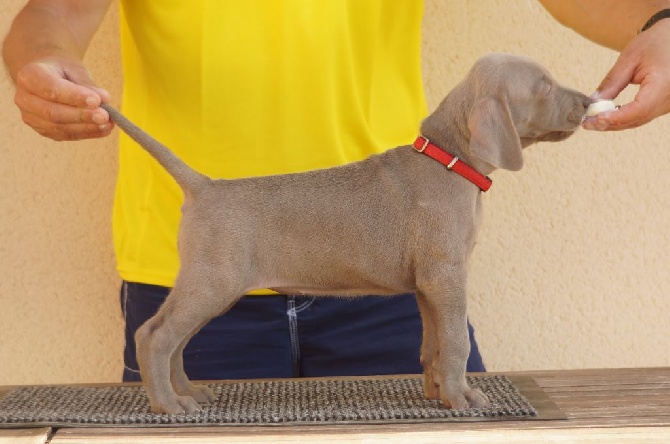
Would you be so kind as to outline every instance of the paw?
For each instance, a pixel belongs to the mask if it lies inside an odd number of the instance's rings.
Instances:
[[[484,408],[490,406],[490,402],[488,398],[481,390],[477,389],[470,389],[464,394],[469,404],[470,408]]]
[[[485,394],[478,389],[468,388],[453,394],[441,397],[441,401],[444,406],[456,410],[464,410],[470,408],[483,408],[487,407],[491,404]]]
[[[183,395],[190,396],[199,403],[210,403],[215,401],[216,397],[214,393],[208,386],[204,385],[196,385],[194,383],[188,393],[180,393]]]
[[[151,402],[151,408],[152,412],[161,414],[194,414],[201,410],[199,405],[192,396],[176,396],[173,398],[160,402]]]
[[[184,375],[184,379],[173,379],[173,388],[176,394],[184,396],[189,396],[195,399],[199,403],[208,403],[213,402],[216,398],[213,391],[207,386],[203,384],[194,384],[190,381]]]

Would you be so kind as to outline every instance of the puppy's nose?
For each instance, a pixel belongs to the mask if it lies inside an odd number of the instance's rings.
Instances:
[[[568,115],[568,121],[574,124],[580,124],[589,106],[593,100],[585,95],[581,93],[575,91],[572,99],[571,110]]]

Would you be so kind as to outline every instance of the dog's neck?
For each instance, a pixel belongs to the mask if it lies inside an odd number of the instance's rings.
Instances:
[[[487,176],[495,170],[493,166],[471,155],[469,148],[471,134],[468,125],[469,114],[472,107],[472,99],[459,85],[450,92],[432,114],[423,121],[421,127],[421,134],[443,150],[465,162],[481,174]]]

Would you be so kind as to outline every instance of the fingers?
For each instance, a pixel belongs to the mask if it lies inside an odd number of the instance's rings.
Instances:
[[[635,69],[635,65],[627,60],[620,57],[615,64],[610,70],[597,88],[595,93],[590,97],[596,100],[611,100],[617,97],[630,83],[633,77]]]
[[[604,78],[598,87],[595,93],[590,96],[594,100],[611,100],[617,97],[631,82],[634,76],[635,70],[635,64],[628,58],[620,56],[614,65]],[[634,107],[631,111],[630,105],[626,105],[614,110],[601,113],[594,117],[586,117],[582,124],[584,129],[603,131],[619,129],[626,129],[631,125],[636,124],[639,120],[636,116],[636,111]]]
[[[109,124],[105,126],[100,126],[93,124],[74,124],[62,125],[56,124],[44,125],[38,122],[33,124],[30,120],[23,120],[30,126],[41,135],[56,141],[74,141],[78,140],[99,138],[108,136],[111,132],[113,125]]]
[[[22,120],[41,135],[57,141],[74,140],[103,137],[110,134],[113,126],[106,111],[101,108],[83,108],[49,102],[37,96],[22,94],[16,94],[15,101],[21,110]]]
[[[105,110],[98,108],[93,109],[87,108],[82,108],[50,102],[40,97],[23,93],[17,94],[14,100],[21,110],[23,121],[41,135],[57,141],[76,140],[104,137],[110,133],[113,127]]]
[[[670,54],[667,50],[667,42],[670,37],[670,24],[666,23],[646,31],[635,38],[622,52],[614,65],[597,88],[597,92],[592,95],[592,99],[601,99],[612,100],[629,85],[639,85],[639,89],[636,94],[634,100],[621,106],[616,110],[602,113],[594,117],[585,118],[583,125],[584,129],[606,131],[617,131],[639,127],[661,116],[670,112]]]
[[[109,100],[109,93],[95,86],[83,65],[64,61],[44,61],[28,64],[17,74],[15,102],[21,112],[23,121],[41,135],[59,141],[104,137],[110,133],[113,126],[106,111],[98,106],[103,102]]]
[[[639,121],[630,121],[624,124],[618,125],[613,125],[610,120],[611,116],[618,111],[610,111],[596,117],[590,117],[585,119],[582,125],[583,128],[588,130],[603,131],[617,131],[634,128],[642,125],[647,122]]]

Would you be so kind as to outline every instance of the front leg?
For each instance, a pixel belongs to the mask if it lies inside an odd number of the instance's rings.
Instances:
[[[428,311],[433,320],[435,337],[431,339],[437,346],[437,350],[430,355],[434,362],[431,369],[424,368],[426,375],[434,379],[434,386],[439,386],[439,398],[444,405],[454,409],[479,408],[489,406],[489,401],[480,390],[469,388],[465,377],[467,361],[470,350],[470,344],[467,323],[466,268],[464,264],[448,264],[440,267],[434,266],[424,275],[419,284],[420,293],[423,297],[422,317],[426,317],[423,313]],[[427,396],[433,394],[434,388],[424,387]]]
[[[417,302],[422,321],[422,341],[420,359],[421,364],[423,367],[423,381],[424,395],[427,399],[436,400],[440,400],[439,381],[435,373],[435,369],[439,355],[439,349],[437,341],[437,333],[435,319],[425,296],[419,290],[416,294]]]

